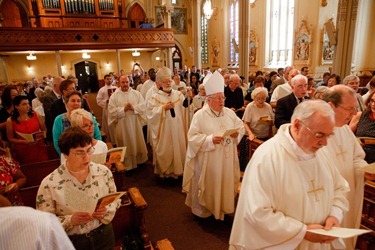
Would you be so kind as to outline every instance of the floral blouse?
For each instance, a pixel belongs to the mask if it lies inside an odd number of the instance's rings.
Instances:
[[[18,163],[12,159],[8,157],[4,156],[0,156],[0,187],[4,187],[14,183],[13,177],[17,172],[20,167]],[[22,200],[19,193],[15,192],[11,194],[7,193],[3,194],[12,204],[14,206],[22,206],[23,204]]]
[[[114,216],[116,211],[120,205],[120,199],[118,202],[107,205],[107,213],[102,220],[92,219],[88,223],[76,226],[72,226],[71,219],[73,213],[78,212],[78,210],[68,205],[68,199],[72,199],[72,193],[76,194],[78,198],[82,194],[86,198],[91,198],[96,200],[110,193],[116,192],[116,188],[112,174],[107,167],[102,165],[91,162],[89,166],[89,173],[84,182],[80,183],[76,178],[72,176],[64,164],[63,164],[46,177],[45,177],[40,186],[37,194],[36,207],[39,210],[46,211],[57,215],[64,228],[68,235],[81,234],[88,233],[101,225],[110,223]]]

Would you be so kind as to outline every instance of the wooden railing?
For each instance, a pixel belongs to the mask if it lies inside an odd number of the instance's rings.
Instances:
[[[75,29],[27,28],[0,28],[0,51],[47,50],[91,49],[99,49],[138,48],[148,48],[152,47],[167,48],[175,47],[173,29],[93,29],[85,28]]]

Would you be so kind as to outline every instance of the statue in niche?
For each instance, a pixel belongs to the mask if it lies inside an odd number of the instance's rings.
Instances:
[[[219,65],[219,57],[220,49],[220,45],[218,41],[215,36],[214,40],[213,38],[212,47],[212,51],[213,57],[212,66],[214,67],[218,67]]]

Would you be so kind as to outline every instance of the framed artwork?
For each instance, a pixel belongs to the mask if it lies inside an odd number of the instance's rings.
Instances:
[[[311,47],[310,45],[312,41],[311,40],[311,32],[307,25],[307,22],[303,19],[301,25],[299,28],[296,32],[295,37],[294,56],[294,60],[296,64],[301,64],[299,63],[307,64],[309,63],[311,51]]]
[[[171,15],[171,24],[175,34],[187,34],[187,8],[179,8],[175,7]],[[161,6],[157,6],[156,8],[155,6],[156,26],[157,26],[163,23],[164,21],[164,17],[163,10]]]
[[[253,66],[257,64],[257,54],[258,40],[256,35],[254,31],[252,30],[250,30],[250,34],[249,51],[249,63],[252,67]]]
[[[334,37],[329,38],[329,32],[331,32],[332,33],[331,35],[335,36],[335,29],[332,18],[324,25],[323,29],[322,44],[322,53],[321,51],[322,59],[322,64],[332,64],[332,63],[335,47],[334,43],[333,45],[334,39]]]

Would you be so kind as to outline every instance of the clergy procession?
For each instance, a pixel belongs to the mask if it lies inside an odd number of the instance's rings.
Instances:
[[[309,79],[298,70],[289,66],[279,72],[258,72],[253,81],[246,81],[234,71],[221,68],[212,72],[208,69],[202,69],[203,74],[193,70],[170,69],[165,67],[131,75],[110,73],[104,76],[103,85],[94,96],[96,103],[90,103],[89,99],[78,91],[74,75],[65,80],[55,76],[47,85],[53,90],[45,95],[48,87],[36,86],[44,95],[39,99],[43,112],[31,108],[27,96],[14,90],[13,113],[6,121],[6,136],[2,145],[27,143],[34,146],[19,136],[28,131],[22,128],[35,116],[35,131],[47,131],[46,124],[39,116],[53,112],[55,116],[50,124],[51,135],[36,140],[43,143],[39,150],[46,150],[47,144],[53,144],[61,160],[60,166],[44,178],[37,191],[36,209],[55,214],[62,228],[54,229],[50,232],[65,230],[67,237],[57,237],[47,244],[57,244],[65,249],[111,249],[115,248],[114,229],[111,222],[120,206],[120,200],[109,201],[106,205],[88,211],[83,203],[89,203],[88,197],[98,198],[114,193],[119,189],[114,179],[117,171],[108,159],[98,161],[100,154],[106,155],[110,148],[127,148],[121,160],[124,181],[131,179],[138,169],[152,167],[154,176],[165,183],[177,182],[186,202],[175,206],[187,206],[191,213],[190,220],[200,223],[223,223],[230,226],[229,249],[356,249],[357,234],[350,237],[330,233],[340,228],[360,229],[365,180],[375,180],[375,174],[361,170],[373,162],[374,147],[359,144],[356,131],[361,131],[365,120],[369,130],[374,131],[375,92],[370,92],[365,100],[357,93],[359,82],[356,77],[347,76],[343,83],[327,88],[319,95],[315,95],[319,88],[308,86]],[[18,162],[26,162],[34,154],[42,155],[38,151],[26,152],[14,151],[14,160],[6,156],[0,156],[3,163],[0,198],[1,206],[24,205],[19,191],[27,182]],[[15,243],[1,241],[0,249],[10,249]],[[7,105],[6,94],[10,97],[11,89],[2,93],[2,104]],[[101,109],[99,120],[90,107],[95,105]],[[252,143],[259,144],[255,151],[250,150]],[[66,108],[56,113],[52,107]],[[375,87],[375,76],[368,86]],[[361,113],[359,101],[366,107]],[[59,95],[53,102],[52,95]],[[84,110],[86,104],[91,113]],[[135,78],[140,79],[136,87]],[[367,120],[362,116],[370,116]]]

